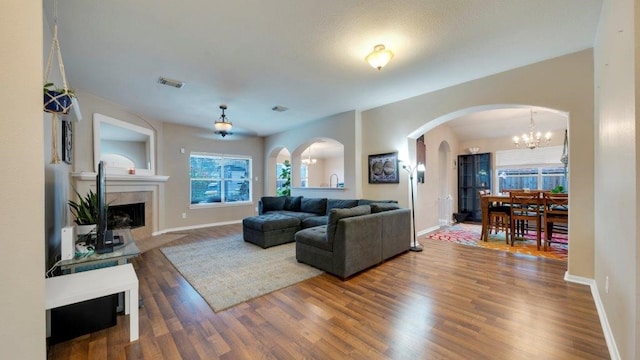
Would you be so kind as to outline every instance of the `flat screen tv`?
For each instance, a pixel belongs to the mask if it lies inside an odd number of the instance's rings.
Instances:
[[[96,177],[96,182],[98,209],[98,217],[96,231],[96,240],[95,251],[99,254],[111,252],[113,251],[113,237],[112,232],[107,229],[107,218],[108,206],[106,200],[106,175],[104,167],[104,164],[101,160],[98,167],[98,173]]]

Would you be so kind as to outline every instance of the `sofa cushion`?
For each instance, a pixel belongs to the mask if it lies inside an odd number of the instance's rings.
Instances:
[[[375,200],[363,199],[359,199],[358,201],[358,205],[369,205],[373,203],[397,203],[397,201],[395,200]]]
[[[263,213],[268,211],[283,210],[285,205],[286,199],[286,197],[262,197],[261,199],[262,207],[262,211]]]
[[[296,243],[304,244],[325,250],[332,251],[333,244],[328,241],[326,234],[327,230],[327,226],[323,225],[309,228],[298,231],[295,235],[295,239]]]
[[[328,216],[324,215],[326,216],[314,216],[303,219],[301,225],[302,228],[306,228],[324,225],[327,225],[328,221]]]
[[[396,203],[371,203],[370,205],[371,209],[371,213],[378,213],[380,212],[398,209],[401,207]]]
[[[326,209],[326,204],[327,198],[306,198],[302,197],[301,202],[300,211],[309,213],[313,213],[319,215],[325,215]]]
[[[243,227],[264,232],[282,229],[295,227],[299,227],[301,221],[297,218],[275,213],[273,214],[266,214],[257,216],[249,217],[243,219]]]
[[[327,199],[326,211],[326,215],[329,215],[330,211],[335,208],[350,208],[354,207],[358,205],[358,200],[356,199]]]
[[[349,217],[365,215],[371,213],[371,207],[368,205],[362,205],[351,208],[345,209],[332,209],[329,215],[327,226],[327,237],[330,242],[333,241],[334,236],[337,228],[337,224],[340,219]]]
[[[283,210],[294,211],[300,211],[301,202],[302,196],[293,197],[289,196],[290,197],[285,197],[285,200],[286,198]]]

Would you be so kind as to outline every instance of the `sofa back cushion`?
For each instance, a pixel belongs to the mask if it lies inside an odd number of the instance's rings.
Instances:
[[[370,205],[371,209],[371,213],[378,213],[380,212],[398,209],[401,207],[396,203],[371,203]]]
[[[301,200],[300,210],[301,212],[312,213],[319,215],[325,215],[326,209],[326,204],[327,198],[304,198],[304,196]]]
[[[284,206],[284,210],[293,211],[300,211],[301,203],[302,196],[293,197],[289,196],[290,197],[284,197],[286,198]]]
[[[284,210],[285,203],[286,201],[286,197],[262,197],[261,200],[262,205],[262,209],[261,213],[271,211]]]
[[[396,200],[375,200],[363,199],[359,199],[358,201],[358,205],[369,205],[373,203],[398,203],[398,201]]]
[[[354,207],[358,205],[358,200],[356,199],[327,199],[326,211],[326,215],[329,215],[330,211],[335,208],[350,208]]]
[[[366,215],[371,213],[371,207],[368,205],[363,205],[350,208],[336,208],[332,209],[329,215],[327,227],[327,238],[329,242],[333,242],[333,241],[337,227],[337,224],[340,219],[356,216]]]

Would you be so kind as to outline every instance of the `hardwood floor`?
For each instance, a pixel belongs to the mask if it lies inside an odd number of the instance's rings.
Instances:
[[[517,255],[433,240],[421,239],[425,251],[418,253],[408,252],[345,281],[325,274],[217,313],[212,310],[158,249],[150,250],[132,261],[139,278],[144,307],[140,309],[140,340],[130,343],[128,337],[128,317],[118,315],[118,326],[52,346],[48,350],[48,359],[379,359],[608,359],[609,355],[590,290],[587,286],[563,281],[566,263],[561,261]],[[191,231],[170,245],[210,239],[242,231],[239,224]]]

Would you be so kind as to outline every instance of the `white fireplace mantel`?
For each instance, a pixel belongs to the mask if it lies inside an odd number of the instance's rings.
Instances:
[[[132,174],[134,175],[126,174],[106,174],[106,181],[118,181],[141,182],[165,182],[169,180],[169,176],[159,175],[142,175]],[[97,173],[93,172],[75,172],[71,173],[71,177],[77,180],[88,181],[95,181],[96,179]]]

